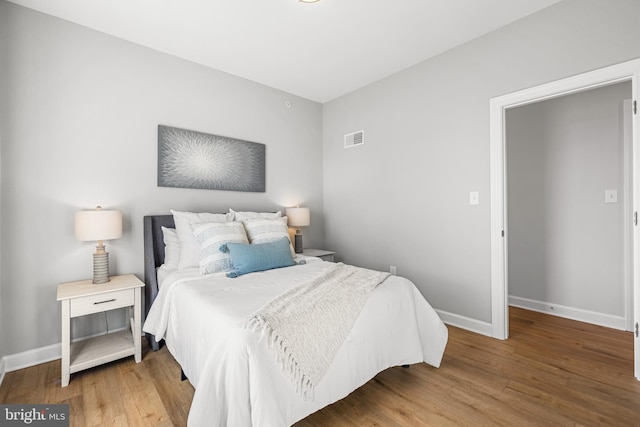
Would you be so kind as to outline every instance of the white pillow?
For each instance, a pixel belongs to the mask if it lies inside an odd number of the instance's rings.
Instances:
[[[286,237],[289,242],[289,246],[294,257],[295,253],[291,242],[287,225],[288,218],[285,216],[275,219],[250,219],[242,221],[244,225],[247,235],[251,244],[255,244],[271,242],[278,240],[284,237]]]
[[[234,215],[233,220],[238,221],[242,221],[252,219],[261,219],[259,218],[267,219],[271,219],[283,217],[281,211],[273,212],[252,212],[248,211],[244,212],[237,212],[231,209],[228,210],[230,214]]]
[[[178,237],[175,229],[162,226],[161,229],[163,233],[163,241],[165,245],[165,252],[164,263],[165,267],[172,269],[177,269],[178,267],[180,252],[179,254],[180,249]]]
[[[178,265],[180,269],[199,266],[200,254],[199,246],[194,237],[192,228],[192,224],[197,224],[205,222],[226,222],[232,220],[232,215],[228,213],[226,214],[200,213],[184,212],[171,210],[173,217],[180,247],[180,255]]]
[[[199,264],[201,274],[206,274],[224,271],[230,271],[233,267],[230,254],[219,251],[220,246],[226,243],[249,243],[242,222],[214,222],[212,223],[202,223],[193,225],[193,233],[196,240],[199,244],[201,257]]]

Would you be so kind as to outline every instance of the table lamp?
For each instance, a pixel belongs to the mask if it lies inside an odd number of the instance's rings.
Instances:
[[[286,208],[286,215],[288,218],[288,224],[296,228],[296,233],[294,237],[294,249],[295,253],[303,253],[302,236],[301,231],[299,227],[306,226],[310,226],[310,212],[308,208],[302,208],[298,206],[294,208]]]
[[[77,240],[84,241],[97,241],[96,251],[93,255],[93,284],[109,283],[109,266],[108,253],[105,251],[104,240],[110,240],[122,237],[122,216],[120,211],[114,210],[104,210],[98,205],[95,210],[83,211],[76,212],[75,219],[75,236]]]

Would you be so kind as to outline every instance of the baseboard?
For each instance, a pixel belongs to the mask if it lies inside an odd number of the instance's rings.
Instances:
[[[480,321],[463,316],[436,309],[436,311],[443,322],[446,324],[487,336],[492,337],[492,325],[489,323]]]
[[[44,363],[61,358],[61,343],[55,344],[3,357],[2,360],[5,365],[5,372],[10,372]]]
[[[11,355],[7,355],[0,359],[0,384],[6,372],[10,372],[34,366],[40,364],[49,362],[54,360],[61,359],[61,343],[57,343],[48,346],[42,347]],[[79,341],[101,335],[103,333],[99,333],[89,336],[72,340],[75,341]],[[115,332],[126,329],[126,327],[115,329],[110,332]]]
[[[0,358],[0,386],[1,386],[5,376],[5,362],[4,357],[2,358]]]
[[[509,305],[530,310],[544,313],[574,320],[620,330],[626,330],[626,320],[624,317],[595,312],[587,310],[555,304],[512,296],[509,296]]]

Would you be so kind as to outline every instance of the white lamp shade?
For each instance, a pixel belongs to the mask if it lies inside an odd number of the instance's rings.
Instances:
[[[75,236],[77,240],[84,241],[95,241],[116,239],[122,237],[122,216],[120,211],[114,210],[92,210],[88,211],[80,211],[75,213]]]
[[[296,208],[286,208],[286,215],[288,218],[288,225],[296,227],[305,226],[310,226],[310,210],[307,208],[294,207]]]

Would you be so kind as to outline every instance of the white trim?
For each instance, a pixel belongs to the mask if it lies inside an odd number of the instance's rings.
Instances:
[[[517,297],[509,296],[509,306],[518,307],[574,320],[598,325],[624,331],[626,328],[626,319],[622,316],[617,316],[576,308],[552,303]]]
[[[44,347],[38,348],[15,354],[2,357],[6,365],[5,372],[10,372],[26,368],[58,359],[61,357],[61,344],[57,343]]]
[[[0,359],[0,376],[7,372],[11,372],[49,362],[55,360],[61,359],[61,343],[57,343],[51,345],[34,349],[11,355],[7,355]],[[74,339],[73,342],[80,341],[98,336],[104,335],[104,331],[84,337]],[[123,327],[111,330],[110,333],[126,330],[128,326]],[[0,385],[2,378],[0,377]],[[145,335],[143,333],[141,337]]]
[[[620,82],[632,80],[633,99],[639,99],[637,81],[640,74],[640,59],[630,61],[611,66],[498,97],[490,99],[490,137],[491,199],[491,269],[492,337],[503,339],[508,338],[508,290],[506,269],[508,264],[507,259],[506,239],[502,238],[502,232],[508,233],[507,226],[505,179],[506,167],[504,159],[505,147],[504,117],[506,109]],[[634,115],[633,155],[634,159],[633,178],[633,201],[634,211],[638,211],[638,176],[639,156],[637,148],[637,115]],[[638,293],[640,279],[638,257],[633,257],[635,306],[634,321],[638,320],[638,309],[640,305]],[[634,252],[638,249],[638,227],[634,227]],[[636,357],[639,358],[640,342],[636,337],[635,342]],[[636,376],[640,375],[639,363],[636,363]]]
[[[480,321],[463,316],[435,309],[436,312],[444,323],[453,326],[473,332],[483,335],[491,337],[491,324],[489,323]]]
[[[499,98],[490,100],[490,174],[491,196],[491,237],[490,241],[491,249],[490,269],[491,277],[491,290],[492,336],[499,339],[508,339],[508,289],[506,285],[507,275],[507,255],[506,222],[507,214],[506,210],[507,204],[503,202],[506,194],[505,183],[506,165],[504,141],[505,125],[504,115],[505,111],[502,102]]]
[[[0,358],[0,386],[1,386],[5,376],[5,361],[4,357],[2,358]]]
[[[625,330],[629,331],[633,331],[633,240],[632,235],[633,231],[632,227],[633,219],[633,144],[633,132],[628,130],[632,127],[633,118],[632,103],[632,99],[625,99],[623,102],[623,209],[623,255],[624,272],[623,274],[625,298],[625,315],[626,323]],[[631,117],[631,123],[628,122]]]
[[[633,207],[634,215],[638,214],[640,199],[640,123],[637,113],[632,116],[632,161],[633,177],[632,181]],[[632,289],[633,307],[632,322],[637,327],[640,317],[640,263],[639,259],[640,249],[640,228],[637,223],[633,228],[633,241],[632,245],[633,255],[633,284]],[[640,337],[635,333],[634,340],[634,375],[640,381]],[[639,83],[640,71],[637,71],[635,77],[632,81],[632,98],[637,105],[640,98],[640,87]]]

